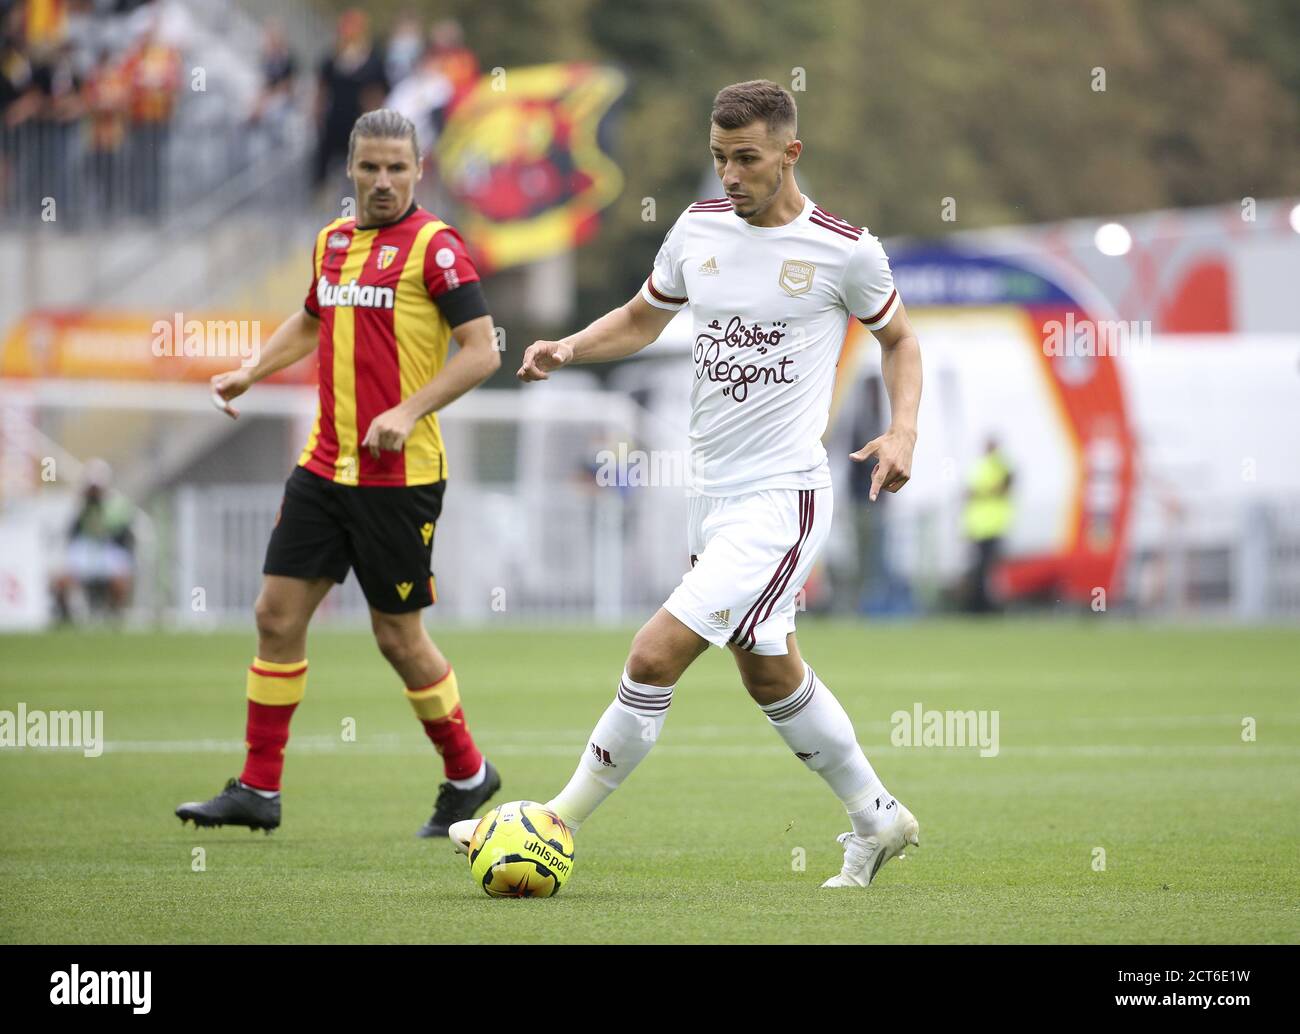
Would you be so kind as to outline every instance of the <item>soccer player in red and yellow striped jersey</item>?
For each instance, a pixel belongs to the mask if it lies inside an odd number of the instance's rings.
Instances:
[[[446,778],[422,836],[445,836],[450,822],[469,817],[500,788],[500,776],[475,745],[463,715],[455,673],[421,624],[421,610],[435,601],[430,552],[449,471],[436,411],[485,380],[500,364],[494,330],[473,264],[457,231],[412,201],[421,168],[414,126],[396,111],[382,110],[364,114],[353,128],[347,167],[356,186],[359,218],[336,219],[317,233],[311,280],[303,308],[275,330],[256,365],[213,377],[214,398],[235,418],[230,402],[256,382],[316,350],[319,364],[318,412],[311,435],[289,480],[263,568],[264,583],[255,608],[259,648],[247,676],[247,760],[242,775],[211,801],[178,806],[176,814],[199,825],[235,824],[270,830],[280,824],[279,790],[290,719],[306,688],[306,628],[328,590],[354,570],[365,594],[378,647],[406,685],[406,695],[444,763]]]

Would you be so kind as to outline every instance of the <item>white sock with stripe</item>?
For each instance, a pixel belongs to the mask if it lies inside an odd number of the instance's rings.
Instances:
[[[574,774],[563,790],[545,805],[575,831],[650,752],[662,729],[675,686],[662,687],[634,682],[624,669],[615,701],[610,704],[594,728]]]
[[[889,805],[894,800],[887,792],[859,745],[850,719],[839,702],[806,663],[805,676],[798,689],[787,698],[761,707],[774,729],[807,767],[821,776],[845,806],[855,833],[866,836],[887,827],[896,818],[897,808]]]

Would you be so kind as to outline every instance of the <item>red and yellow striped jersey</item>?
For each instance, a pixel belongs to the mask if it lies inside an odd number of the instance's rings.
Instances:
[[[402,451],[381,451],[378,460],[359,445],[373,419],[422,388],[446,363],[452,329],[433,299],[480,278],[458,232],[425,210],[414,205],[402,219],[379,227],[363,228],[352,218],[334,220],[320,231],[315,244],[313,281],[304,302],[307,312],[321,319],[318,358],[319,399],[316,421],[298,465],[341,484],[357,486],[402,486],[434,483],[447,477],[446,457],[437,416],[432,412],[417,422]]]

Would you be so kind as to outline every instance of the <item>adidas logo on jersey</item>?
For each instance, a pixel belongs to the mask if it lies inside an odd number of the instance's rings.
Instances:
[[[720,275],[720,270],[715,257],[711,257],[699,267],[698,272],[703,275],[712,276]]]
[[[371,285],[361,285],[355,278],[344,284],[331,284],[323,274],[318,282],[316,291],[318,306],[323,307],[357,307],[391,309],[395,308],[395,290],[391,287],[386,287]]]

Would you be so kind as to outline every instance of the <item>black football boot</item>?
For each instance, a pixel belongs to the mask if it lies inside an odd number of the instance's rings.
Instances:
[[[188,802],[176,807],[175,814],[183,821],[192,820],[197,828],[230,825],[246,826],[251,830],[263,829],[268,834],[281,824],[281,804],[279,796],[268,798],[240,785],[237,779],[231,778],[219,795],[205,802]]]

